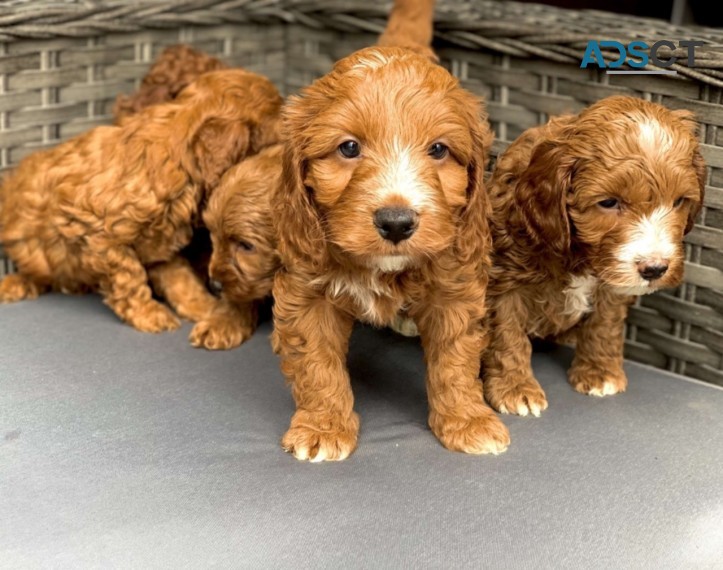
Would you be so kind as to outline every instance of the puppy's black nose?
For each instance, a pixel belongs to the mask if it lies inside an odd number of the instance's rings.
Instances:
[[[413,210],[406,208],[393,208],[381,208],[374,213],[374,223],[381,237],[396,244],[411,237],[415,232],[417,225],[417,215]]]
[[[212,279],[209,282],[209,288],[213,294],[218,296],[222,293],[223,287],[222,283],[216,280]]]
[[[665,274],[668,269],[668,265],[665,263],[656,262],[654,263],[643,263],[639,264],[638,269],[639,273],[643,279],[650,281],[657,279],[661,277]]]

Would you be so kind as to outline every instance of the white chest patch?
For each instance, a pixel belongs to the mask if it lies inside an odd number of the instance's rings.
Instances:
[[[336,298],[346,296],[350,297],[357,306],[360,312],[360,318],[365,321],[375,324],[387,324],[382,322],[376,306],[377,302],[380,297],[390,296],[391,293],[386,286],[373,277],[366,279],[352,279],[336,278],[330,281],[328,285],[327,292],[332,298]]]
[[[597,278],[590,276],[573,276],[567,288],[562,291],[565,297],[564,308],[564,314],[575,319],[578,319],[591,310],[591,304],[594,291],[597,286],[598,282]]]
[[[389,255],[387,256],[380,256],[376,258],[372,264],[373,268],[385,273],[398,272],[402,271],[408,267],[410,260],[407,256],[397,255]]]

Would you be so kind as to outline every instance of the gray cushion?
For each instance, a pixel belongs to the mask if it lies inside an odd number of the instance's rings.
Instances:
[[[268,343],[269,322],[242,348],[220,353],[195,350],[186,341],[190,326],[176,333],[153,336],[123,326],[97,298],[54,295],[0,309],[0,567],[330,568],[353,567],[637,568],[712,567],[723,559],[723,390],[633,364],[626,365],[631,383],[627,394],[599,400],[574,393],[564,380],[569,351],[535,354],[535,370],[551,405],[541,418],[504,417],[512,433],[512,447],[502,456],[466,456],[443,450],[427,427],[422,354],[417,341],[361,326],[355,330],[349,361],[362,428],[358,451],[344,463],[304,464],[283,453],[278,443],[294,407]]]

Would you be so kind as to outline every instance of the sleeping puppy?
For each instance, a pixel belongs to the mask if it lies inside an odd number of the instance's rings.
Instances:
[[[681,283],[684,261],[683,235],[691,230],[702,203],[706,173],[696,136],[696,126],[691,114],[630,97],[610,97],[591,106],[578,115],[558,118],[524,133],[499,159],[491,183],[495,251],[488,295],[491,344],[484,357],[484,387],[487,400],[499,412],[538,416],[547,406],[546,396],[532,373],[530,337],[554,337],[576,343],[576,354],[569,372],[569,383],[579,392],[601,397],[626,390],[627,381],[623,368],[624,322],[629,304],[638,296]]]
[[[485,403],[478,375],[481,351],[487,342],[479,324],[485,312],[485,290],[491,244],[487,220],[489,205],[483,182],[485,162],[492,139],[480,101],[459,86],[457,80],[420,50],[394,47],[394,38],[386,34],[385,46],[363,49],[338,62],[330,73],[288,101],[284,114],[286,139],[283,161],[283,179],[273,205],[283,267],[277,274],[273,288],[275,325],[273,340],[297,406],[281,446],[300,460],[343,460],[355,449],[359,427],[345,359],[355,319],[379,326],[390,324],[402,310],[413,319],[419,330],[428,368],[429,426],[446,448],[471,453],[500,453],[509,445],[508,430]],[[413,37],[420,46],[430,48],[433,2],[396,1],[388,29],[396,29],[406,46]],[[422,4],[426,7],[425,27],[404,28],[405,14]]]
[[[274,275],[280,264],[271,213],[271,198],[281,177],[281,145],[273,145],[228,170],[214,191],[203,213],[203,221],[210,234],[212,245],[209,272],[212,286],[220,296],[220,304],[194,326],[189,340],[194,346],[210,349],[228,349],[239,345],[252,335],[256,326],[258,304],[270,295]]]
[[[214,57],[194,49],[187,45],[181,44],[167,47],[158,57],[144,77],[138,90],[130,95],[121,94],[116,99],[113,109],[114,120],[118,124],[122,119],[134,115],[148,106],[167,102],[175,99],[184,88],[206,72],[224,69],[228,66]]]
[[[32,298],[49,289],[67,292],[99,290],[105,302],[122,320],[143,331],[156,332],[178,328],[179,320],[168,308],[153,299],[148,284],[148,267],[158,279],[175,278],[180,274],[197,283],[200,301],[192,306],[175,305],[180,315],[195,319],[203,317],[214,301],[189,265],[178,253],[190,241],[201,203],[227,169],[245,156],[276,142],[278,115],[282,100],[274,86],[266,78],[241,70],[209,71],[182,92],[174,102],[151,106],[117,126],[101,126],[49,150],[30,155],[8,176],[1,188],[0,239],[19,272],[0,281],[0,303]],[[173,294],[166,298],[174,305]]]

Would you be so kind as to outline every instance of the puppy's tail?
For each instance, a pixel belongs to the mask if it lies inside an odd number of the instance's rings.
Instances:
[[[381,35],[378,41],[379,46],[392,46],[408,48],[436,60],[436,56],[431,47],[433,35],[433,28],[435,0],[395,0],[385,31]]]

